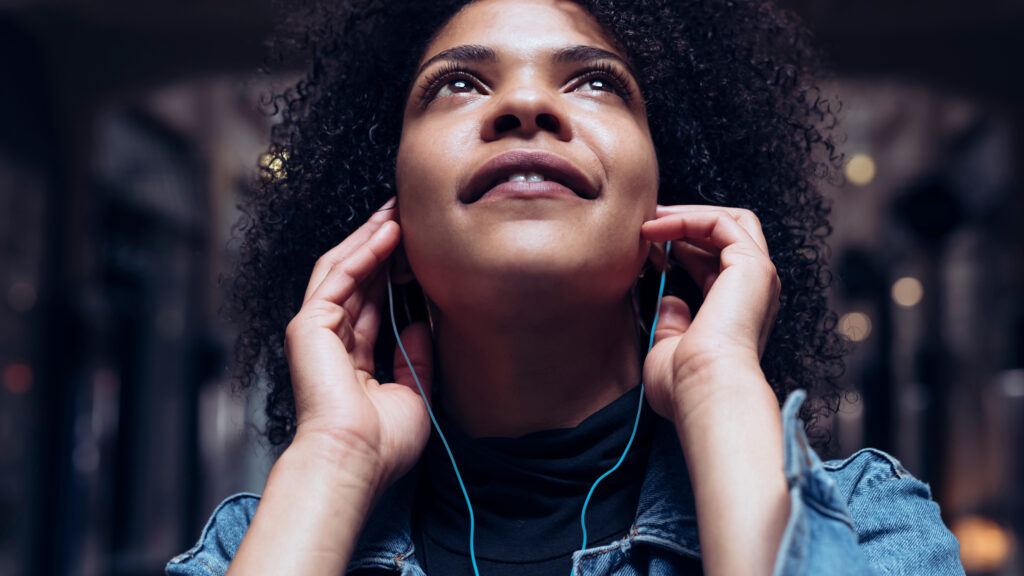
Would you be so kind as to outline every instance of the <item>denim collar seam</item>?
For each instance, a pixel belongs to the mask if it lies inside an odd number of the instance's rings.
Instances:
[[[701,559],[701,555],[698,542],[694,547],[683,539],[676,538],[674,534],[657,534],[650,532],[644,532],[630,538],[631,544],[641,544],[655,546],[662,549],[679,555],[696,559]]]
[[[365,554],[349,563],[346,573],[359,569],[376,568],[394,571],[400,571],[401,565],[394,556],[369,554]]]
[[[190,551],[188,551],[172,558],[171,563],[178,564],[182,563],[188,560],[193,560],[199,563],[207,569],[212,574],[216,576],[220,576],[225,573],[214,568],[202,558]]]
[[[627,539],[622,539],[607,545],[595,548],[584,550],[580,556],[580,561],[601,556],[608,553],[620,550],[622,548],[628,543]]]
[[[348,571],[355,569],[372,568],[376,568],[387,569],[395,571],[401,571],[403,566],[414,552],[414,544],[410,541],[406,549],[402,552],[395,552],[384,549],[377,552],[366,552],[362,555],[351,562]]]
[[[835,520],[840,521],[849,526],[851,530],[855,530],[852,520],[846,512],[834,509],[823,504],[812,498],[803,498],[804,504],[822,514]]]
[[[868,447],[856,451],[855,453],[844,459],[839,461],[834,460],[823,463],[823,468],[829,472],[837,472],[853,464],[858,459],[864,457],[875,456],[887,462],[892,468],[897,475],[907,475],[908,473],[900,461],[891,455],[878,449]]]
[[[629,538],[632,539],[654,538],[666,541],[683,548],[689,549],[696,543],[691,539],[681,536],[681,531],[682,525],[673,523],[673,525],[662,526],[660,525],[636,525]]]

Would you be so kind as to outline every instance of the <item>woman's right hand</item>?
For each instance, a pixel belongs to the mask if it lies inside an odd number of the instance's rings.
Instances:
[[[394,197],[354,233],[319,259],[312,273],[301,308],[286,329],[285,350],[289,363],[297,415],[297,428],[293,445],[313,445],[317,453],[342,455],[345,460],[337,462],[338,467],[357,468],[370,475],[375,496],[414,465],[425,446],[430,433],[430,418],[405,359],[396,350],[394,367],[395,383],[379,383],[374,377],[373,349],[381,323],[388,260],[400,241],[401,230],[397,222]],[[432,355],[429,329],[422,322],[408,326],[400,336],[428,397],[432,372]]]

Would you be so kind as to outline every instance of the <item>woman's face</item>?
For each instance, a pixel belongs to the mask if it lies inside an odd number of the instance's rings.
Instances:
[[[464,298],[495,298],[519,293],[570,294],[575,300],[621,299],[634,281],[650,247],[639,237],[641,223],[654,216],[658,184],[657,161],[639,88],[623,55],[592,16],[574,2],[553,0],[483,0],[464,7],[441,30],[423,54],[406,107],[396,175],[404,247],[415,277],[442,310]]]

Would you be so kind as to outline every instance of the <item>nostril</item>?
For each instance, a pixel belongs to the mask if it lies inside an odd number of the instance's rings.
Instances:
[[[494,126],[496,133],[500,134],[512,130],[519,128],[521,124],[519,120],[515,115],[507,114],[499,117],[495,122]]]
[[[543,130],[556,133],[560,131],[560,124],[558,120],[554,115],[546,113],[537,115],[536,122],[538,127]]]

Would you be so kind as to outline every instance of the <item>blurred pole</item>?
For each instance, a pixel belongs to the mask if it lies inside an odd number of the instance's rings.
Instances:
[[[1009,199],[1008,222],[1005,227],[1018,232],[1010,238],[1010,262],[1018,263],[1008,267],[1008,291],[1015,296],[1010,303],[1011,317],[1009,324],[1010,339],[1005,365],[1008,369],[1002,374],[1002,390],[1004,397],[1010,400],[1006,431],[1008,451],[1003,455],[1007,461],[1007,483],[1004,488],[1010,515],[1010,522],[1019,543],[1024,543],[1024,271],[1019,264],[1024,261],[1024,235],[1020,231],[1020,223],[1024,221],[1024,173],[1020,172],[1024,164],[1024,106],[1019,101],[1013,117],[1014,131],[1013,152],[1017,169]],[[1018,544],[1017,565],[1024,566],[1022,547]]]
[[[926,396],[925,408],[922,421],[922,476],[931,486],[933,497],[941,502],[946,497],[944,476],[948,461],[947,455],[951,449],[949,430],[951,421],[949,415],[950,373],[954,364],[948,359],[949,349],[943,336],[944,324],[943,320],[945,292],[942,279],[942,264],[945,251],[941,244],[927,247],[924,271],[925,292],[923,297],[924,313],[924,338],[915,354],[915,372]]]
[[[69,573],[70,544],[73,540],[69,516],[70,505],[69,498],[73,473],[71,466],[75,395],[74,385],[81,362],[83,324],[74,309],[73,285],[69,267],[69,214],[72,185],[65,166],[55,160],[51,174],[53,181],[46,204],[46,237],[39,298],[40,327],[33,345],[33,370],[38,376],[37,425],[34,430],[39,434],[35,483],[35,532],[30,574],[42,576]],[[67,153],[58,153],[57,158],[68,158]]]
[[[894,440],[893,425],[893,391],[894,387],[892,351],[893,347],[893,330],[888,289],[888,266],[867,251],[859,248],[849,248],[841,257],[839,267],[845,299],[852,302],[869,302],[871,307],[872,328],[869,340],[870,353],[866,364],[858,376],[858,386],[863,406],[862,421],[870,424],[863,426],[863,437],[860,444],[893,453]]]
[[[31,499],[30,549],[25,550],[24,564],[28,567],[27,574],[44,576],[68,573],[73,548],[70,518],[71,458],[75,395],[74,382],[80,377],[82,324],[74,308],[74,285],[67,251],[73,242],[69,237],[72,203],[73,178],[70,163],[70,143],[55,129],[53,93],[43,50],[30,35],[15,25],[0,20],[0,54],[11,55],[11,60],[4,63],[4,108],[8,113],[3,126],[13,140],[0,143],[15,157],[37,168],[48,177],[44,220],[45,226],[36,311],[37,327],[32,336],[30,360],[34,382],[35,410],[32,429],[18,431],[32,448]]]
[[[922,456],[921,477],[931,485],[933,496],[940,503],[947,500],[945,477],[948,464],[948,454],[951,449],[949,431],[951,421],[949,413],[950,372],[955,366],[949,359],[950,351],[944,339],[945,295],[943,288],[943,273],[947,252],[947,239],[964,221],[963,207],[947,182],[935,175],[923,179],[896,198],[894,209],[897,216],[916,237],[925,254],[924,285],[924,338],[915,355],[915,371],[926,397],[922,426]]]

